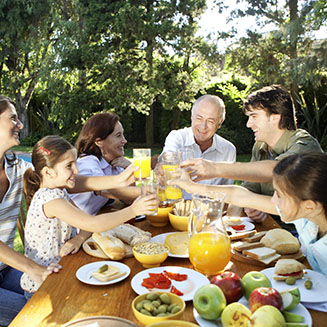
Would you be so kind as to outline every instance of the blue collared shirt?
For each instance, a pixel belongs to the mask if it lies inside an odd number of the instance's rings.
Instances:
[[[297,231],[299,235],[299,240],[301,244],[301,249],[303,253],[306,257],[309,263],[313,270],[321,273],[327,276],[327,234],[320,238],[318,234],[319,230],[317,225],[310,221],[305,218],[301,218],[293,222],[295,224]]]

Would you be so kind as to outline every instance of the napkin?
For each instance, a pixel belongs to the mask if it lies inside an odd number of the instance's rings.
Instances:
[[[315,310],[325,312],[327,312],[327,302],[321,302],[317,303],[309,302],[301,302],[306,308]]]

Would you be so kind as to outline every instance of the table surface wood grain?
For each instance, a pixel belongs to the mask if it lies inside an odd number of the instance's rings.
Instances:
[[[118,316],[132,321],[139,325],[141,325],[135,318],[131,309],[131,302],[138,295],[131,289],[131,281],[134,275],[144,269],[134,258],[127,258],[121,261],[130,267],[131,273],[126,279],[118,283],[104,286],[95,286],[82,283],[75,276],[76,271],[82,266],[91,262],[104,260],[87,255],[82,249],[77,253],[65,257],[61,260],[62,270],[58,273],[50,275],[16,317],[9,326],[14,327],[30,326],[39,327],[55,327],[80,318],[99,315],[114,316]],[[247,272],[253,270],[262,270],[263,268],[243,262],[235,261],[233,258],[225,269],[235,272],[242,277]],[[173,231],[173,229],[169,224],[164,227],[153,227],[146,220],[135,223],[135,225],[143,229],[151,232],[153,236],[159,234]],[[313,327],[319,327],[326,326],[326,313],[310,310],[313,321]],[[168,257],[163,265],[168,266],[180,266],[188,268],[192,268],[189,259],[174,258]],[[258,231],[280,227],[270,216],[261,224],[255,224]],[[193,315],[193,306],[192,301],[188,301],[185,311],[181,319],[195,323]]]

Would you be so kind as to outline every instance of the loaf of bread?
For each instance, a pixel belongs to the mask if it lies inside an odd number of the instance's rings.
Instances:
[[[296,253],[300,249],[300,245],[299,242],[296,237],[294,237],[291,233],[284,229],[278,228],[276,228],[268,231],[265,236],[261,239],[261,243],[265,246],[276,250],[277,253],[282,254],[291,254]]]
[[[118,238],[110,236],[105,236],[101,235],[98,233],[94,233],[93,232],[92,237],[99,246],[101,249],[110,259],[115,260],[120,260],[124,258],[126,253],[126,249],[124,243]]]
[[[108,259],[108,256],[104,253],[100,247],[91,236],[90,238],[85,241],[82,246],[84,251],[88,254],[95,257]]]
[[[144,231],[141,229],[132,225],[128,224],[122,224],[108,231],[104,232],[101,233],[101,235],[105,236],[109,235],[118,238],[132,247],[137,244],[140,243],[149,241],[151,238],[151,233]]]

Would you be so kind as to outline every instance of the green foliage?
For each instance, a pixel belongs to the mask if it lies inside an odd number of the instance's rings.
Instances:
[[[297,100],[300,105],[300,109],[298,113],[298,123],[300,127],[305,129],[320,142],[322,148],[326,151],[327,149],[327,101],[326,84],[326,80],[320,88],[316,89],[308,88],[301,90]]]
[[[236,146],[238,154],[243,154],[250,153],[253,143],[253,133],[246,126],[247,118],[242,111],[243,100],[249,92],[250,86],[238,79],[234,78],[234,79],[222,81],[209,86],[206,90],[208,94],[215,94],[222,98],[225,104],[226,110],[226,119],[222,126],[218,131],[218,134],[224,137],[230,141]]]

